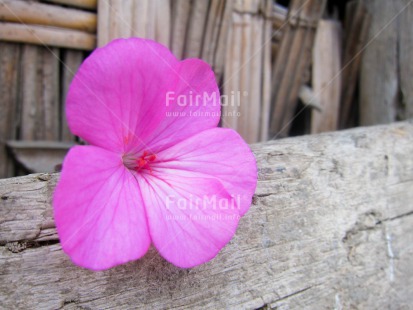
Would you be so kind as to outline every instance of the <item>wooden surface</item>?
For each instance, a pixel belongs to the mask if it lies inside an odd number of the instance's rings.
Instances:
[[[31,308],[58,309],[105,309],[109,308],[158,309],[164,308],[235,309],[354,309],[408,309],[413,303],[413,204],[413,123],[403,123],[280,140],[252,146],[259,166],[259,182],[251,209],[241,221],[235,237],[213,261],[196,268],[188,270],[179,269],[165,262],[153,249],[141,260],[103,272],[96,273],[75,267],[62,251],[57,239],[52,218],[51,196],[59,175],[39,174],[16,178],[0,180],[0,303],[4,308],[23,309]]]

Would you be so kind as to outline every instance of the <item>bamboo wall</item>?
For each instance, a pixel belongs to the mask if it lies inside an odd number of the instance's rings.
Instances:
[[[234,128],[250,143],[292,135],[330,131],[353,126],[388,122],[413,117],[413,88],[410,78],[413,68],[413,32],[412,21],[413,8],[408,0],[353,0],[349,1],[301,0],[283,1],[284,6],[271,0],[50,0],[44,1],[0,0],[0,178],[33,171],[38,172],[53,171],[61,161],[68,148],[78,140],[69,133],[64,113],[65,95],[73,75],[85,57],[97,46],[103,46],[114,38],[135,36],[153,39],[169,47],[178,58],[198,57],[208,62],[213,68],[222,93],[231,99],[232,104],[222,106],[221,126]]]

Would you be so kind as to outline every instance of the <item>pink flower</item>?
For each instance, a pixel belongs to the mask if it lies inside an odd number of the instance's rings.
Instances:
[[[81,66],[73,81],[68,94],[66,112],[71,132],[87,141],[90,145],[73,147],[64,160],[62,173],[53,197],[54,215],[62,247],[76,265],[95,270],[102,270],[142,257],[152,243],[166,260],[180,267],[189,268],[211,260],[234,235],[239,219],[249,208],[256,185],[257,175],[255,159],[248,146],[234,130],[216,127],[220,119],[219,91],[212,71],[206,63],[197,59],[177,60],[166,47],[152,41],[134,38],[117,40],[95,51]]]

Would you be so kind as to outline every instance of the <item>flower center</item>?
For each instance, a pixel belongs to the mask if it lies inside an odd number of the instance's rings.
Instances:
[[[127,154],[123,156],[123,162],[125,166],[126,167],[131,170],[133,170],[139,172],[146,169],[150,171],[152,174],[152,168],[151,170],[150,164],[156,160],[156,155],[147,151],[144,151],[141,156],[131,155]]]

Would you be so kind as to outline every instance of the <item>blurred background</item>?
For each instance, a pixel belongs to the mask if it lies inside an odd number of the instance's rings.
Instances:
[[[69,147],[78,141],[68,130],[64,112],[65,97],[72,78],[81,63],[96,47],[104,45],[115,38],[140,37],[153,39],[169,47],[179,59],[195,57],[202,58],[212,66],[222,93],[235,101],[222,107],[221,126],[235,128],[249,144],[296,135],[312,134],[360,126],[387,123],[413,117],[413,9],[412,0],[279,0],[52,0],[43,1],[0,0],[0,178],[35,172],[51,172],[57,169]]]

